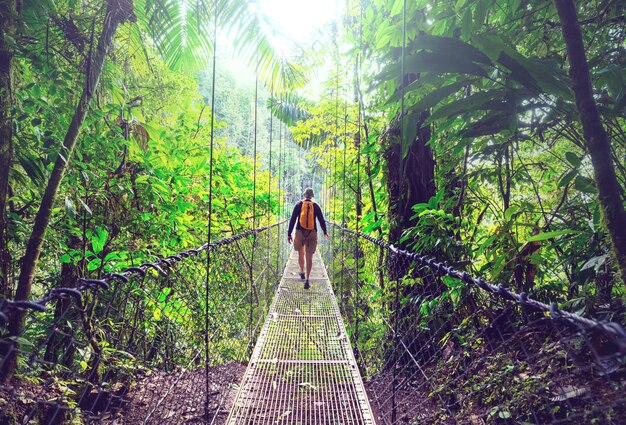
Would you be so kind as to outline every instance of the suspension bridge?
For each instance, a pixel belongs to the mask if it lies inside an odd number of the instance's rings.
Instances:
[[[17,360],[17,372],[0,386],[0,419],[5,423],[68,423],[74,421],[96,423],[335,424],[464,423],[621,423],[626,409],[624,370],[626,335],[618,324],[584,318],[476,278],[434,259],[400,250],[384,242],[336,225],[331,225],[332,241],[323,245],[315,260],[310,289],[304,291],[295,258],[285,240],[284,223],[237,234],[217,242],[95,279],[79,279],[74,287],[54,289],[31,301],[2,301],[0,308],[3,329],[19,311],[26,316],[21,335],[0,339],[3,356],[0,365],[4,369],[12,359]]]

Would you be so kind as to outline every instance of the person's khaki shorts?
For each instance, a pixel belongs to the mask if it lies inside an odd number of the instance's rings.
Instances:
[[[313,254],[316,250],[317,244],[317,231],[315,230],[307,231],[309,230],[302,230],[298,229],[295,234],[294,243],[294,249],[299,252],[306,246],[306,251]]]

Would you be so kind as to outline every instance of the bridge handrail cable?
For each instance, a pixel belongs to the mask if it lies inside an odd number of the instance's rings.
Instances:
[[[460,271],[444,262],[438,261],[434,258],[399,248],[390,243],[373,237],[358,231],[353,230],[333,222],[328,222],[343,232],[355,235],[391,252],[395,255],[408,259],[428,268],[439,275],[446,275],[460,280],[467,284],[477,286],[483,290],[519,304],[549,313],[552,319],[562,319],[580,328],[599,330],[613,337],[618,345],[621,353],[626,354],[626,330],[619,324],[615,322],[601,321],[584,317],[558,308],[555,302],[548,304],[530,298],[527,293],[518,294],[501,284],[496,285],[488,282],[480,277],[475,277],[465,271]]]
[[[174,264],[192,256],[196,256],[207,249],[211,250],[268,230],[287,222],[283,221],[270,225],[248,230],[238,234],[222,239],[211,244],[206,243],[201,246],[164,257],[151,262],[146,262],[138,266],[129,267],[118,273],[107,273],[100,279],[90,279],[82,278],[78,279],[76,287],[59,287],[50,289],[40,300],[14,300],[6,299],[0,300],[0,324],[8,323],[8,310],[30,310],[44,312],[48,309],[45,305],[56,299],[72,297],[70,298],[82,299],[82,293],[90,289],[102,289],[107,290],[114,280],[128,282],[131,277],[135,275],[145,276],[148,269],[153,269],[164,275],[168,274],[167,270]]]

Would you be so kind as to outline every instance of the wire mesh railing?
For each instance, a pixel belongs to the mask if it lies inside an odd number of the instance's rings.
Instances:
[[[282,243],[283,223],[249,231],[200,247],[96,279],[79,279],[72,288],[52,288],[40,300],[24,302],[0,300],[0,368],[5,370],[16,362],[15,374],[0,385],[0,423],[73,423],[77,422],[126,423],[221,423],[225,421],[245,366],[241,362],[247,360],[281,274],[275,266],[286,259],[286,243]],[[11,323],[19,314],[24,317],[24,327],[18,335],[10,335]],[[207,281],[209,297],[204,296]]]
[[[626,334],[619,324],[587,319],[534,300],[525,294],[516,294],[502,286],[496,286],[430,258],[407,252],[363,234],[332,225],[332,244],[325,252],[328,271],[338,297],[375,414],[379,424],[418,423],[454,424],[521,423],[576,423],[621,424],[626,416]]]

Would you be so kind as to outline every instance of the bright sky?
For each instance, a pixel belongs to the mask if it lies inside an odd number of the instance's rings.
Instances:
[[[332,21],[337,17],[339,0],[260,0],[259,4],[261,9],[265,14],[273,19],[280,27],[298,43],[307,43],[315,30]]]
[[[272,20],[283,34],[291,41],[303,46],[310,44],[313,40],[317,30],[337,18],[339,9],[343,3],[341,0],[259,0],[259,6],[262,12]],[[228,68],[231,75],[244,84],[254,84],[253,72],[235,56],[223,60],[222,64]],[[225,38],[222,42],[228,42]]]

